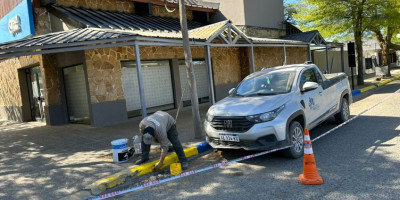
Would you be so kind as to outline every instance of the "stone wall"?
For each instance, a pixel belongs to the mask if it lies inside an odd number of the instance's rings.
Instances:
[[[180,17],[179,11],[178,7],[174,12],[171,13],[166,10],[165,7],[161,6],[157,6],[153,5],[152,7],[152,11],[154,16],[168,17],[177,18],[179,19]],[[186,10],[187,21],[188,20],[192,20],[193,18],[193,12],[190,10]],[[172,9],[174,8],[169,8]]]
[[[115,11],[129,13],[133,13],[134,11],[134,6],[132,1],[122,0],[56,0],[56,5],[64,6],[67,7],[71,7],[71,6],[75,7],[79,7],[97,10],[97,9],[102,10]]]
[[[0,73],[0,107],[7,108],[10,112],[0,112],[0,118],[20,121],[22,118],[17,116],[22,116],[22,114],[18,112],[22,112],[21,108],[24,109],[30,109],[28,105],[23,105],[22,99],[22,95],[29,96],[29,94],[21,94],[21,87],[26,87],[20,85],[21,79],[25,79],[25,73],[19,76],[18,70],[24,68],[37,66],[41,66],[41,72],[43,80],[43,86],[45,97],[46,105],[53,105],[60,104],[60,95],[58,75],[55,60],[53,55],[35,55],[33,56],[24,56],[17,58],[11,58],[6,60],[0,61],[0,69],[2,73]],[[19,110],[16,112],[12,111],[10,110],[17,109]]]
[[[97,10],[97,9],[101,10],[114,11],[128,13],[134,13],[134,4],[132,1],[124,0],[57,0],[56,5],[58,5],[68,7],[79,7]],[[163,6],[159,6],[153,5],[152,8],[152,12],[153,16],[170,17],[175,18],[179,18],[179,11],[178,9],[175,11],[171,13],[167,11],[166,10]],[[193,17],[193,12],[189,10],[187,10],[187,19],[192,21]]]
[[[0,77],[0,105],[3,106],[21,106],[22,104],[20,92],[20,88],[18,76],[18,69],[21,66],[19,60],[16,58],[11,58],[13,59],[9,59],[0,61],[0,72],[1,70]]]
[[[61,104],[61,99],[60,86],[59,75],[58,73],[59,71],[57,67],[56,58],[54,54],[43,54],[42,57],[40,64],[41,68],[41,71],[43,79],[43,89],[44,89],[46,105],[57,105]]]
[[[285,30],[281,29],[274,29],[257,27],[245,26],[241,25],[237,25],[238,28],[244,33],[249,36],[257,37],[274,38],[280,38],[278,37],[283,36],[286,34]]]
[[[88,50],[85,51],[85,56],[87,69],[91,103],[100,103],[108,101],[124,100],[124,94],[122,84],[121,61],[128,60],[135,60],[134,47],[124,47],[106,48],[102,49]],[[239,48],[217,47],[219,48],[211,48],[211,55],[213,63],[214,77],[214,84],[217,85],[233,83],[239,82],[242,78],[241,63],[239,55]],[[184,59],[184,52],[182,47],[169,47],[147,46],[140,47],[141,60],[150,60],[171,59],[175,58]],[[205,57],[203,47],[191,47],[193,59],[204,59]]]
[[[51,25],[49,17],[49,13],[46,8],[34,8],[35,28],[35,33],[36,35],[40,35],[50,33],[52,32],[51,27]]]

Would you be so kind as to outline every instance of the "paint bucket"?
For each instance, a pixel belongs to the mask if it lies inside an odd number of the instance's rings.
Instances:
[[[170,166],[170,172],[172,176],[177,175],[182,173],[181,163],[172,163]]]
[[[128,139],[124,138],[125,139],[119,139],[111,141],[113,153],[113,161],[116,163],[120,163],[125,162],[129,159],[128,150]]]

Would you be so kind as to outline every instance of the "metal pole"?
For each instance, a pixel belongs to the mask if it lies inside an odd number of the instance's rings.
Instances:
[[[311,61],[312,63],[311,52],[310,44],[308,44],[307,47],[307,53],[308,61]]]
[[[328,52],[328,44],[326,44],[326,69],[327,73],[330,73],[329,68]]]
[[[342,44],[340,48],[341,54],[341,64],[342,72],[345,72],[344,59],[344,49],[343,45],[345,44]]]
[[[284,60],[283,65],[286,65],[286,47],[284,42],[283,49],[283,58]]]
[[[211,46],[207,45],[205,47],[206,65],[207,64],[209,82],[210,90],[210,103],[211,105],[215,104],[214,84],[213,79],[213,73],[211,64],[210,47]]]
[[[135,43],[134,49],[135,51],[135,55],[137,70],[138,81],[140,97],[141,105],[142,116],[143,118],[147,116],[146,106],[145,97],[144,86],[142,72],[140,56],[139,45]]]
[[[251,73],[254,73],[255,71],[254,55],[254,48],[252,44],[250,47],[251,56],[250,57],[251,64],[250,62],[251,66]]]

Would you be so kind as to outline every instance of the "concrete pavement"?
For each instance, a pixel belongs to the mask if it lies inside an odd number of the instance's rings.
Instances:
[[[98,180],[126,169],[125,167],[106,162],[101,158],[111,153],[111,141],[120,138],[129,138],[129,146],[133,146],[131,137],[139,133],[137,128],[141,118],[133,118],[123,123],[107,127],[97,128],[91,127],[87,125],[75,124],[60,126],[47,126],[43,123],[39,122],[17,123],[6,121],[0,121],[0,180],[0,199],[57,199],[78,192],[87,186]],[[177,122],[177,128],[179,133],[179,137],[184,147],[190,147],[205,140],[203,139],[194,139],[192,127],[191,109],[188,107],[182,109]],[[203,118],[208,107],[207,103],[200,106],[202,120]],[[155,158],[159,156],[154,150],[151,157]],[[134,159],[130,163],[124,164],[133,166]],[[171,111],[170,114],[175,117],[175,111]]]

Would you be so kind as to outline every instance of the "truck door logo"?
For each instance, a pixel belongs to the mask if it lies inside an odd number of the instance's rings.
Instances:
[[[232,120],[224,120],[224,127],[227,128],[232,128]]]
[[[315,104],[314,99],[310,97],[309,98],[309,106],[311,110],[318,110],[319,109],[319,105],[317,104]]]

